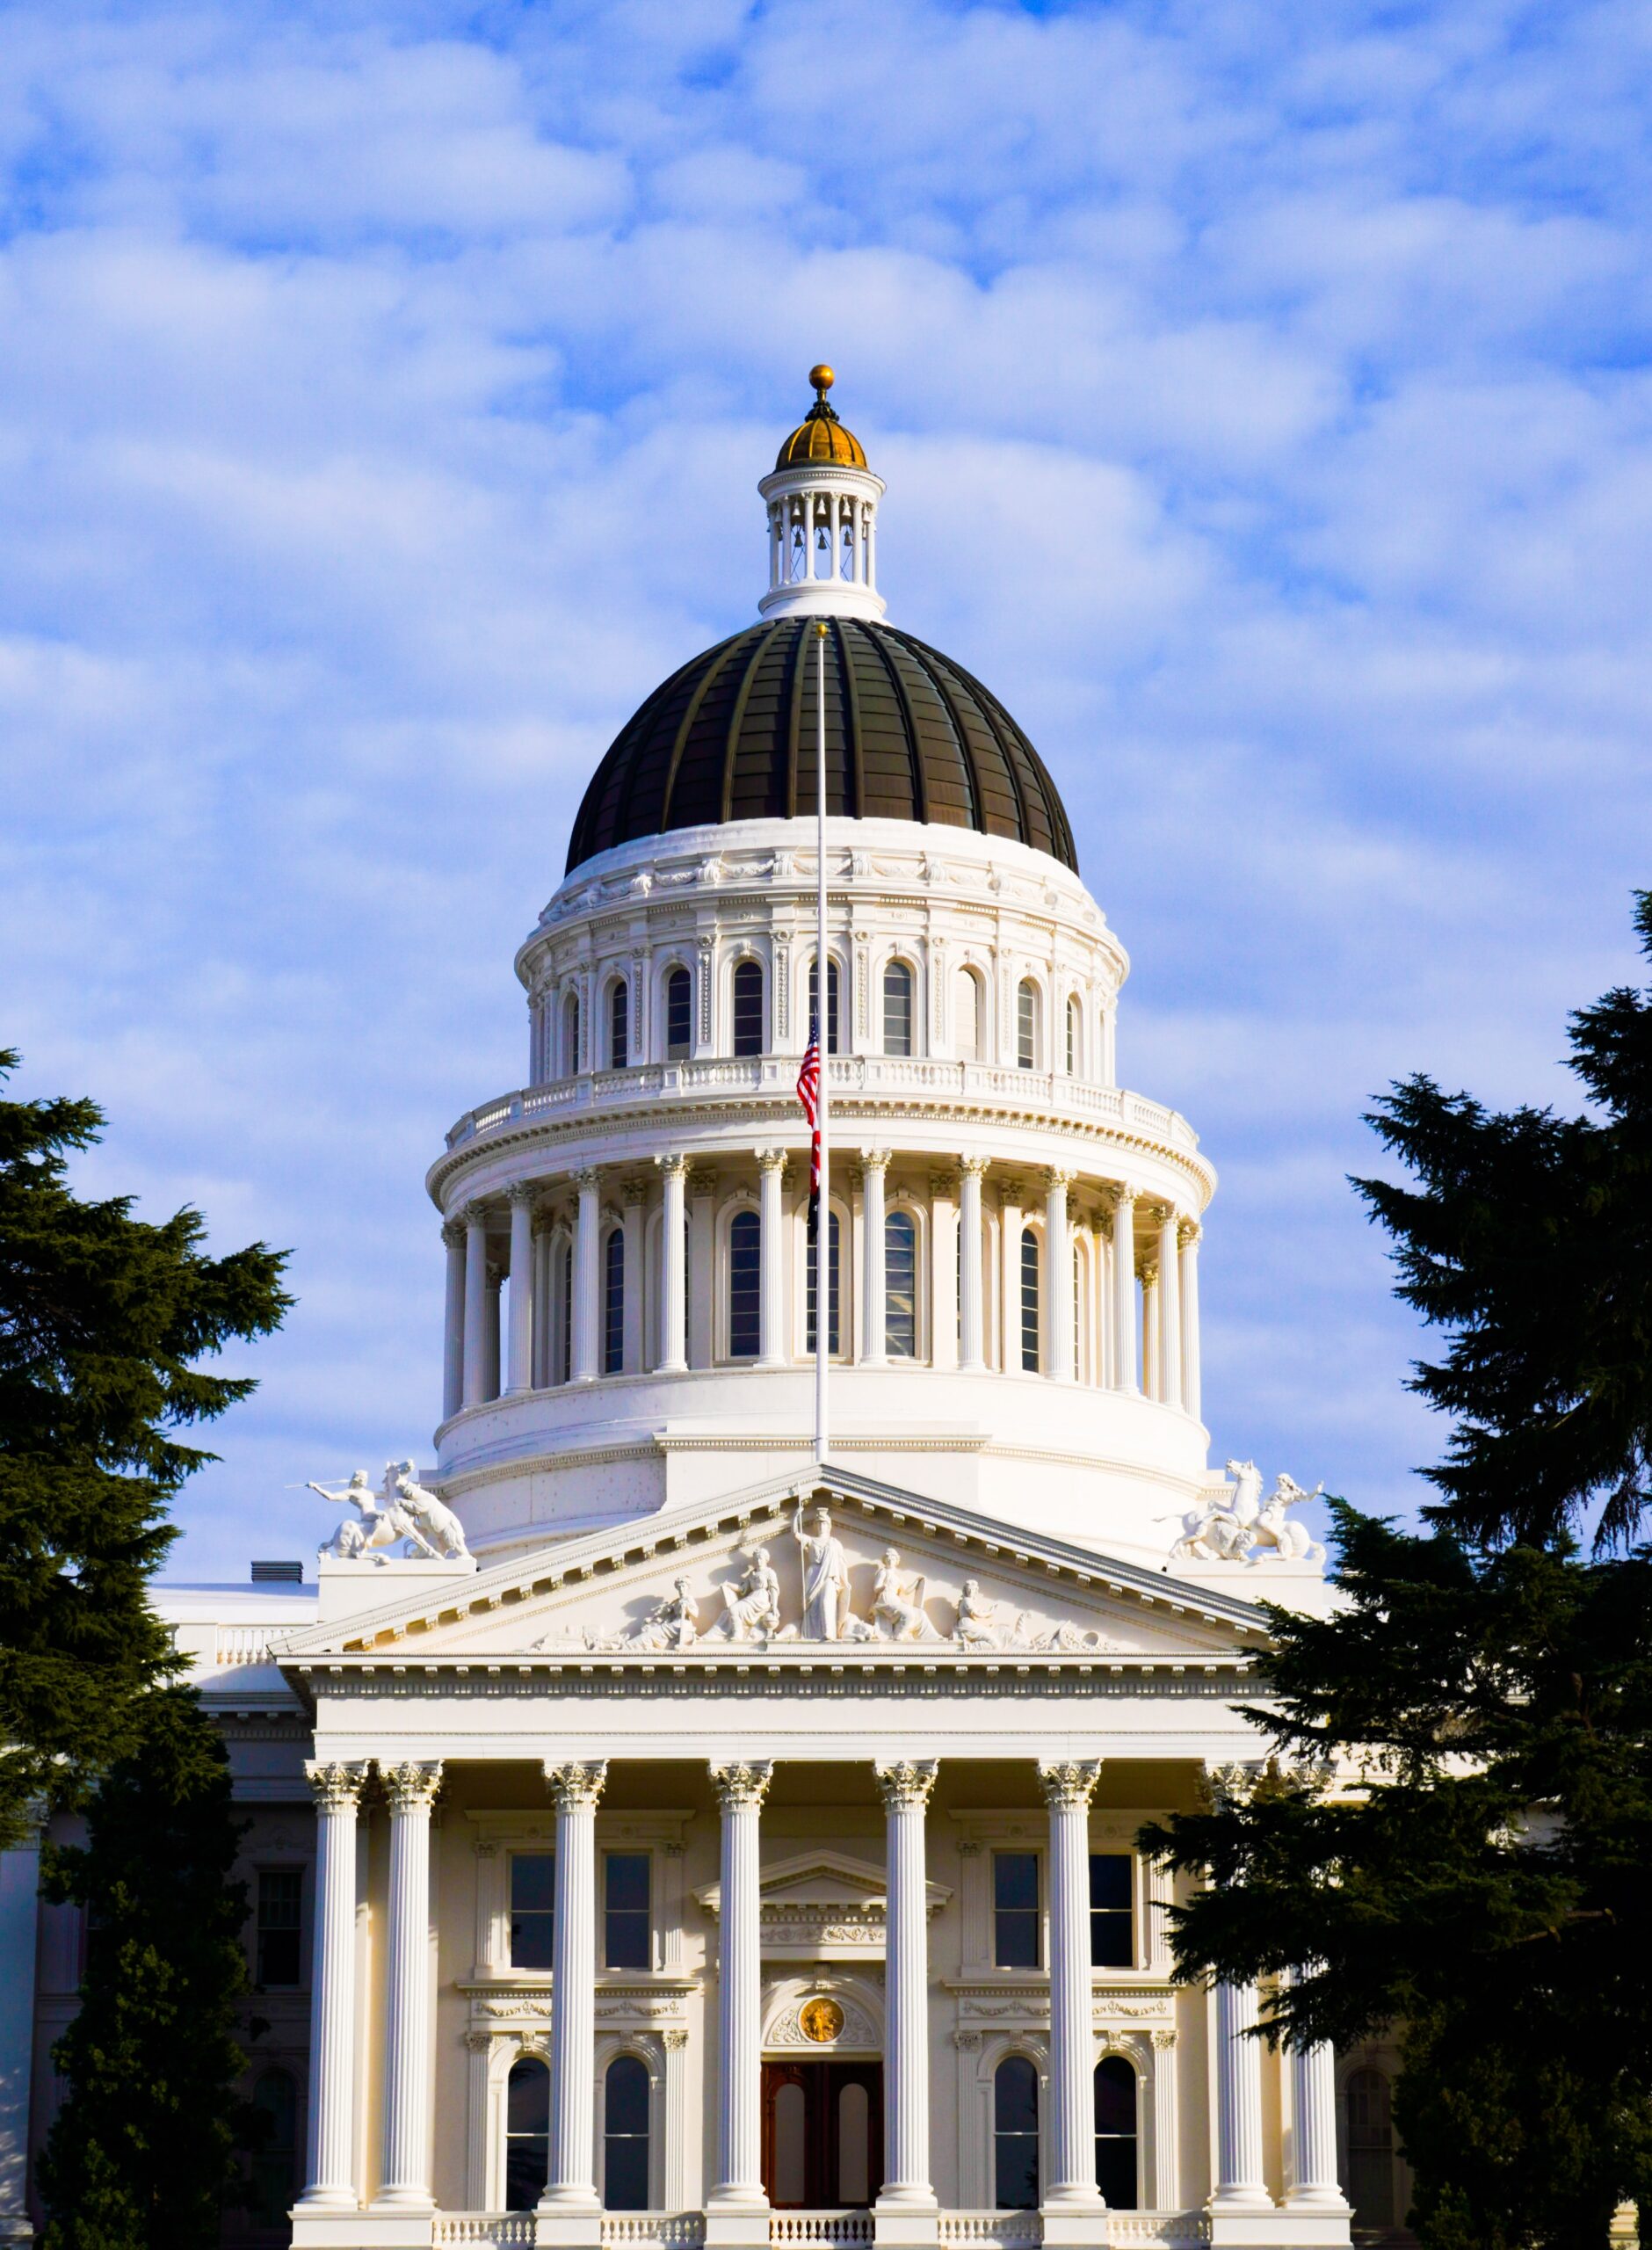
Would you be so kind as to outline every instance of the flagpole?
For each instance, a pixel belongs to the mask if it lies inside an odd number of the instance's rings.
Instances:
[[[817,648],[816,781],[817,785],[817,903],[816,995],[820,1065],[818,1105],[819,1186],[815,1233],[815,1448],[817,1462],[824,1463],[828,1445],[828,1379],[830,1328],[830,1210],[829,1193],[829,1118],[830,983],[827,938],[827,795],[824,664],[828,628],[824,619],[816,621]]]

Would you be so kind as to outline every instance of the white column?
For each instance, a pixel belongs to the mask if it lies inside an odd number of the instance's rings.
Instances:
[[[713,1765],[709,1772],[721,1807],[721,1895],[718,1973],[719,2056],[717,2168],[710,2203],[735,2210],[759,2210],[768,2207],[761,2175],[761,2091],[759,1812],[773,1770],[771,1762]]]
[[[595,2214],[600,2207],[594,2176],[595,2089],[594,1990],[596,1971],[595,1809],[607,1773],[606,1761],[545,1765],[545,1775],[555,1804],[549,2157],[547,2180],[539,2209],[576,2217]]]
[[[1259,2020],[1257,1986],[1221,1982],[1215,1986],[1214,2006],[1217,2075],[1217,2175],[1212,2199],[1212,2208],[1271,2208],[1263,2171],[1261,2050],[1258,2040],[1248,2036]]]
[[[501,1303],[504,1268],[490,1261],[487,1268],[487,1284],[483,1332],[483,1399],[490,1402],[499,1397],[501,1386]]]
[[[1180,2187],[1178,2094],[1177,2079],[1177,2035],[1174,2029],[1157,2029],[1149,2034],[1153,2053],[1152,2108],[1153,2155],[1152,2189],[1154,2209],[1172,2211],[1180,2206]]]
[[[702,1170],[689,1172],[686,1183],[690,1207],[687,1302],[687,1336],[689,1365],[692,1369],[709,1368],[713,1361],[715,1294],[715,1253],[714,1223],[717,1179],[714,1172]]]
[[[353,2119],[355,2088],[357,1814],[360,1792],[367,1772],[366,1764],[308,1761],[305,1770],[315,1801],[317,1837],[311,1976],[312,2000],[307,2182],[301,2201],[307,2207],[355,2210],[359,2203],[353,2161]]]
[[[866,513],[866,582],[869,587],[875,591],[876,582],[876,506],[868,506]]]
[[[1000,1278],[999,1307],[1002,1336],[1000,1366],[1005,1373],[1023,1371],[1021,1256],[1023,1225],[1023,1182],[1011,1178],[999,1182],[1000,1237]]]
[[[1348,2208],[1337,2179],[1335,2055],[1329,2042],[1289,2049],[1292,2093],[1291,2165],[1284,2201],[1286,2207],[1341,2211]]]
[[[1100,1760],[1040,1763],[1040,1776],[1049,1810],[1051,2043],[1050,2145],[1045,2203],[1097,2208],[1101,2200],[1095,2176],[1095,2128],[1089,1873],[1089,1807],[1100,1772]]]
[[[1075,1374],[1074,1296],[1073,1258],[1068,1216],[1068,1192],[1074,1174],[1070,1171],[1052,1167],[1047,1173],[1044,1256],[1045,1324],[1050,1358],[1049,1373],[1054,1379],[1071,1382]]]
[[[938,1768],[937,1760],[899,1760],[875,1768],[886,1810],[886,2012],[884,2181],[878,2207],[933,2210],[938,2203],[931,2177],[925,1811]]]
[[[451,1220],[444,1223],[441,1231],[446,1252],[446,1276],[443,1375],[443,1420],[449,1419],[460,1411],[464,1402],[464,1363],[467,1274],[466,1228]]]
[[[960,1366],[968,1372],[984,1368],[982,1182],[989,1159],[966,1156],[960,1162],[960,1220],[961,1249],[960,1260]]]
[[[1158,1353],[1161,1398],[1177,1409],[1184,1404],[1182,1355],[1183,1328],[1179,1284],[1180,1257],[1178,1217],[1167,1208],[1159,1229],[1158,1245],[1159,1294],[1158,1314]]]
[[[482,1206],[472,1203],[463,1214],[466,1232],[463,1367],[463,1404],[468,1406],[482,1403],[485,1397],[488,1293],[487,1223]]]
[[[534,1388],[547,1388],[556,1380],[560,1370],[554,1366],[552,1346],[553,1322],[552,1231],[554,1222],[551,1212],[542,1208],[535,1210],[533,1230],[533,1308],[531,1320],[531,1359],[532,1378]]]
[[[622,1343],[622,1368],[625,1374],[641,1374],[644,1366],[644,1281],[646,1223],[646,1181],[635,1178],[625,1181],[622,1194],[624,1257],[624,1285]]]
[[[576,1173],[578,1198],[574,1261],[574,1305],[570,1379],[575,1382],[594,1381],[598,1370],[598,1353],[601,1325],[598,1238],[600,1215],[600,1188],[598,1171],[588,1167]]]
[[[509,1392],[526,1391],[532,1388],[531,1349],[532,1321],[533,1187],[519,1182],[510,1190],[511,1232],[506,1388]]]
[[[688,2205],[690,2144],[687,2050],[689,2035],[685,2029],[666,2029],[661,2036],[663,2056],[663,2202],[667,2212],[682,2212]]]
[[[863,1251],[864,1296],[860,1359],[864,1365],[883,1365],[886,1360],[885,1220],[885,1187],[889,1155],[888,1150],[861,1150],[864,1171],[863,1203]]]
[[[46,1808],[43,1801],[28,1807],[18,1842],[0,1855],[0,2242],[28,2243],[34,2231],[28,2206],[29,2155],[39,1918],[40,1860]]]
[[[841,496],[834,491],[830,497],[830,518],[832,554],[830,577],[835,582],[841,577]]]
[[[1196,1222],[1184,1222],[1178,1235],[1181,1313],[1183,1394],[1186,1410],[1197,1421],[1202,1419],[1198,1255],[1201,1230]]]
[[[662,1254],[663,1336],[660,1367],[662,1372],[678,1372],[686,1368],[685,1341],[686,1289],[685,1285],[685,1190],[687,1158],[682,1154],[656,1157],[663,1183]]]
[[[782,1191],[786,1150],[767,1147],[756,1151],[760,1175],[759,1365],[778,1366],[786,1362],[785,1316],[782,1253],[783,1243]]]
[[[942,1370],[957,1367],[960,1349],[958,1211],[955,1176],[939,1172],[930,1176],[931,1296],[931,1364]]]
[[[431,2208],[430,2143],[432,2042],[430,1883],[431,1810],[443,1773],[440,1762],[408,1761],[380,1767],[390,1815],[387,1978],[384,2169],[376,2206],[418,2210]]]
[[[1112,1317],[1114,1388],[1127,1394],[1139,1391],[1134,1215],[1136,1198],[1134,1192],[1121,1186],[1118,1193],[1112,1223],[1112,1258],[1114,1299]]]

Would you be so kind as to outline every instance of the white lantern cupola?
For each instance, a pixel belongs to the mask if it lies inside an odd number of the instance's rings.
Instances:
[[[876,591],[876,512],[885,485],[868,468],[863,446],[826,400],[836,377],[831,367],[819,364],[809,372],[816,403],[780,448],[774,469],[758,485],[768,509],[769,588],[757,606],[764,616],[837,615],[875,621],[882,618],[886,605]]]

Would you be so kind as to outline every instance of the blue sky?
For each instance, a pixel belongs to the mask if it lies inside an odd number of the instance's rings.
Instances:
[[[1222,1177],[1205,1250],[1206,1397],[1215,1445],[1388,1509],[1412,1506],[1441,1436],[1400,1387],[1417,1341],[1345,1174],[1374,1162],[1359,1111],[1395,1075],[1423,1068],[1497,1101],[1565,1100],[1564,1012],[1635,969],[1627,893],[1652,878],[1647,615],[1652,566],[1651,18],[1636,4],[941,5],[924,0],[288,8],[10,6],[0,61],[0,1041],[25,1050],[19,1091],[90,1092],[111,1117],[86,1185],[205,1210],[217,1241],[292,1245],[298,1307],[185,1502],[177,1575],[242,1577],[250,1553],[306,1553],[328,1526],[286,1484],[427,1446],[438,1394],[441,1255],[422,1172],[460,1110],[522,1079],[525,1017],[510,958],[555,882],[582,784],[615,729],[664,671],[751,615],[765,559],[756,484],[822,356],[888,484],[880,559],[892,616],[984,676],[1040,743],[1072,809],[1084,874],[1134,957],[1119,1034],[1123,1077],[1191,1115]]]

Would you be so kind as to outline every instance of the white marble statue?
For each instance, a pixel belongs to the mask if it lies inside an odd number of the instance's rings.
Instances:
[[[387,1462],[379,1491],[372,1491],[366,1470],[355,1470],[341,1492],[311,1480],[306,1486],[336,1506],[353,1506],[357,1515],[342,1522],[333,1535],[318,1549],[318,1556],[351,1559],[365,1556],[380,1565],[393,1558],[397,1549],[430,1561],[470,1559],[460,1520],[436,1495],[413,1480],[411,1461]]]
[[[1325,1550],[1301,1525],[1288,1521],[1286,1509],[1317,1497],[1322,1484],[1310,1494],[1281,1471],[1265,1502],[1261,1498],[1263,1477],[1253,1461],[1228,1459],[1224,1468],[1235,1479],[1234,1489],[1215,1491],[1199,1506],[1180,1515],[1182,1531],[1169,1550],[1170,1562],[1241,1562],[1252,1565],[1265,1553],[1281,1559],[1323,1564]]]
[[[877,1637],[895,1641],[936,1637],[924,1615],[926,1579],[921,1575],[907,1582],[899,1571],[900,1558],[897,1550],[885,1549],[874,1580],[870,1619]]]
[[[435,1548],[442,1559],[470,1559],[462,1524],[456,1514],[435,1494],[415,1481],[411,1460],[393,1464],[394,1490],[406,1515],[417,1525],[424,1542]]]
[[[620,1635],[606,1637],[586,1636],[585,1645],[591,1650],[675,1651],[688,1649],[698,1641],[697,1603],[689,1590],[689,1581],[685,1576],[675,1579],[672,1594],[657,1601],[645,1615]],[[548,1637],[536,1646],[551,1645]]]
[[[957,1607],[958,1612],[953,1637],[962,1647],[996,1648],[1003,1646],[1003,1632],[996,1602],[981,1594],[979,1580],[971,1579],[965,1580]]]
[[[738,1579],[723,1584],[724,1613],[712,1630],[724,1637],[736,1641],[765,1640],[779,1632],[780,1626],[780,1590],[779,1578],[771,1563],[769,1548],[761,1545],[753,1551],[748,1567]]]
[[[830,1513],[822,1506],[817,1512],[813,1535],[804,1530],[804,1509],[800,1502],[793,1517],[791,1531],[799,1549],[801,1566],[803,1612],[799,1637],[809,1640],[830,1641],[855,1637],[844,1629],[849,1621],[849,1565],[845,1549],[832,1534]]]

